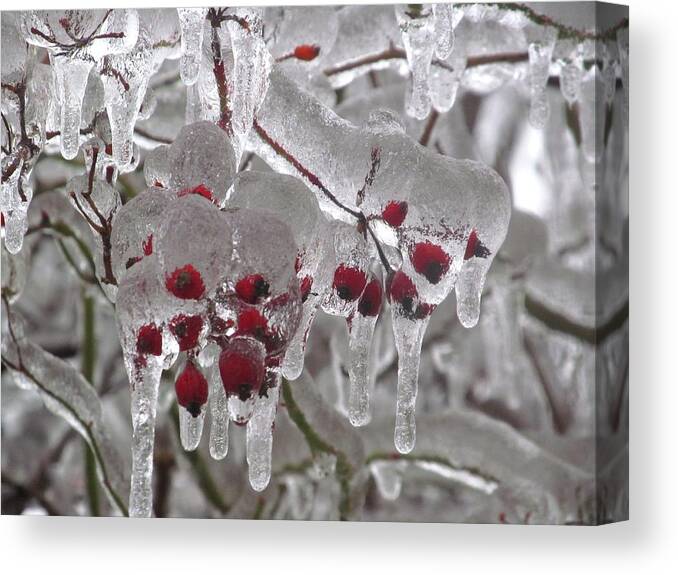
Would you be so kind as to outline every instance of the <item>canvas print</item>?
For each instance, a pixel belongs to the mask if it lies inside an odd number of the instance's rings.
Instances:
[[[629,24],[627,7],[588,2],[550,4],[494,3],[236,7],[2,11],[2,87],[2,371],[2,514],[588,525],[624,520],[628,515],[628,170]]]

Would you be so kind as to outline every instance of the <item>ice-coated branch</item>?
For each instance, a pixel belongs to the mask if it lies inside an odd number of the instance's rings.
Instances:
[[[213,72],[218,92],[220,107],[220,119],[218,123],[221,128],[227,132],[227,134],[232,135],[232,115],[231,104],[229,100],[229,94],[228,83],[225,72],[225,65],[222,57],[220,36],[219,31],[221,23],[225,21],[224,12],[226,10],[222,8],[218,9],[213,8],[208,11],[207,18],[211,25],[211,47],[213,62]]]
[[[124,515],[129,515],[125,501],[128,481],[124,478],[122,462],[105,428],[100,400],[91,386],[80,372],[67,363],[46,352],[25,338],[20,318],[10,307],[7,298],[3,295],[7,333],[3,336],[2,347],[2,365],[12,371],[16,382],[20,387],[38,391],[48,409],[63,418],[81,434],[91,448],[96,462],[99,479],[114,506]]]
[[[320,178],[307,168],[291,153],[280,143],[273,139],[255,118],[253,126],[259,137],[279,155],[295,168],[302,176],[315,186],[336,206],[353,217],[357,219],[358,229],[364,234],[369,234],[373,241],[378,254],[382,263],[387,271],[391,272],[391,267],[380,243],[374,232],[368,223],[368,219],[362,211],[352,209],[341,202],[323,183]],[[370,178],[371,173],[374,178],[374,173],[378,168],[378,153],[372,155],[372,166],[366,177],[366,182],[363,188],[363,195],[365,187]]]

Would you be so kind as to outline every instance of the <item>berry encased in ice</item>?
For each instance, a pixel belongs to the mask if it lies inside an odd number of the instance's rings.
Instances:
[[[199,336],[204,323],[202,317],[197,315],[189,316],[183,314],[179,314],[170,321],[169,327],[170,331],[175,337],[179,345],[180,351],[184,351],[191,349],[197,345]]]
[[[374,279],[368,283],[358,303],[358,310],[361,315],[368,317],[373,317],[378,315],[381,308],[383,293],[381,283],[378,279]]]
[[[160,356],[162,353],[162,331],[154,324],[146,324],[140,328],[138,332],[136,348],[138,353],[142,355],[149,355]]]
[[[346,266],[342,263],[335,271],[333,282],[333,288],[336,292],[339,298],[345,301],[354,301],[359,298],[365,288],[367,281],[366,274],[362,271],[356,268]]]
[[[173,271],[166,279],[165,284],[167,289],[175,296],[181,299],[199,299],[204,295],[205,287],[201,275],[190,263]]]
[[[399,227],[404,221],[408,212],[408,206],[407,202],[390,201],[385,207],[382,212],[382,217],[386,223],[395,228]]]
[[[219,360],[219,368],[222,381],[226,394],[236,396],[242,401],[246,401],[257,393],[261,388],[264,378],[264,363],[262,354],[254,347],[255,342],[250,343],[245,340],[240,340],[238,346],[230,346],[222,351]]]
[[[192,361],[188,361],[184,369],[177,379],[175,384],[175,388],[178,404],[183,407],[194,417],[198,417],[202,410],[202,406],[206,404],[208,397],[208,384],[206,379],[200,370],[195,365]]]
[[[475,229],[473,229],[470,234],[468,239],[464,257],[465,261],[473,257],[486,258],[490,255],[490,251],[480,240]]]
[[[235,290],[236,293],[241,300],[252,305],[259,303],[260,300],[269,296],[270,290],[269,284],[261,274],[251,274],[241,279],[236,283]]]
[[[437,284],[449,269],[450,263],[450,258],[440,246],[427,242],[422,242],[415,245],[410,254],[410,259],[415,270],[422,275],[432,284]]]

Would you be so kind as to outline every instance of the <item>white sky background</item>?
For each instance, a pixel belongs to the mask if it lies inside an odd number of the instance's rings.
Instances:
[[[675,362],[678,282],[675,253],[678,207],[676,142],[678,87],[676,76],[678,3],[670,0],[631,0],[631,294],[631,398],[631,522],[600,528],[389,524],[175,520],[91,519],[0,517],[0,573],[42,574],[81,573],[128,575],[147,572],[192,574],[221,573],[287,575],[309,573],[325,575],[474,573],[512,574],[609,573],[671,573],[678,567],[678,426],[678,381]],[[72,2],[3,2],[3,8],[186,6],[205,4],[196,1]]]

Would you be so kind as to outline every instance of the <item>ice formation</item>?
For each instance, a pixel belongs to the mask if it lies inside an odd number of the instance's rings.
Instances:
[[[562,425],[590,424],[592,413],[569,414],[555,382],[566,378],[582,403],[594,352],[534,320],[524,323],[527,352],[511,336],[522,327],[519,298],[525,294],[534,316],[547,299],[567,321],[594,330],[597,320],[581,300],[593,248],[573,249],[579,214],[592,212],[579,190],[618,188],[611,149],[623,155],[627,136],[612,109],[628,105],[628,27],[621,25],[601,39],[572,38],[571,29],[502,6],[441,4],[304,8],[213,8],[33,11],[2,15],[2,173],[3,294],[12,305],[26,285],[27,258],[23,235],[45,230],[59,241],[77,275],[113,303],[131,394],[132,450],[129,515],[151,516],[155,430],[166,381],[178,406],[179,441],[185,450],[199,452],[204,432],[212,459],[245,457],[251,489],[263,493],[276,473],[273,431],[282,410],[301,429],[319,430],[308,442],[307,471],[280,479],[290,491],[279,507],[304,518],[331,500],[345,519],[368,468],[385,500],[402,497],[405,476],[414,468],[494,494],[496,482],[437,460],[407,462],[417,443],[416,411],[419,385],[423,340],[452,304],[464,329],[478,324],[484,291],[490,291],[481,327],[486,343],[484,380],[470,395],[480,404],[496,400],[513,413],[527,408],[509,401],[534,380],[516,372],[537,352]],[[553,153],[549,167],[556,197],[542,246],[527,246],[519,227],[541,237],[542,228],[521,211],[512,226],[504,142],[526,136],[513,124],[523,114]],[[49,393],[78,394],[75,415],[47,400],[88,439],[106,447],[96,464],[120,513],[127,511],[120,482],[95,396],[67,366],[22,338],[4,345],[3,359],[33,358],[43,374],[58,374]],[[387,398],[390,411],[395,397],[395,429],[389,424],[397,454],[367,461],[357,428],[372,424],[377,378],[392,369],[398,380]],[[342,333],[331,335],[331,388],[343,420],[327,409],[304,363],[310,333],[329,315],[340,318]],[[68,163],[68,178],[46,193],[34,171],[39,160],[58,154]],[[610,235],[604,277],[613,284],[623,272],[624,232],[618,225]],[[503,86],[514,100],[510,120],[483,124],[483,110]],[[446,356],[458,358],[461,333],[453,343],[437,345],[434,363],[450,380],[473,368],[463,364],[453,373]],[[457,94],[484,94],[476,126],[468,126]],[[607,341],[608,373],[625,338],[613,336]],[[447,450],[473,465],[475,447]],[[150,133],[147,126],[164,121],[168,110],[180,120]],[[553,302],[549,273],[565,286]],[[498,455],[497,476],[514,466]],[[463,420],[458,426],[486,430],[480,422]],[[565,374],[574,356],[582,358],[574,373]],[[245,427],[243,448],[236,433],[231,425]],[[322,481],[333,474],[340,478],[339,487]],[[622,212],[611,200],[609,218]],[[21,325],[9,310],[9,324]],[[21,385],[37,385],[18,375]]]

